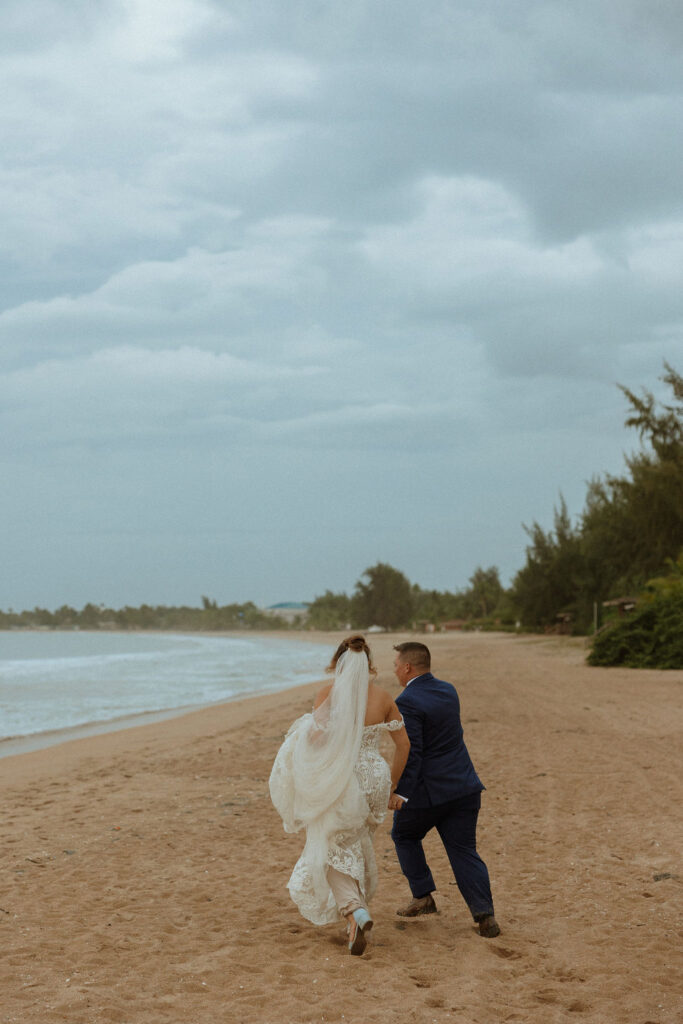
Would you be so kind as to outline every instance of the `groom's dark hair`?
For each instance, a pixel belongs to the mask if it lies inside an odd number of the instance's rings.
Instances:
[[[419,642],[412,641],[408,641],[394,646],[394,650],[398,651],[400,658],[417,668],[423,668],[429,671],[431,664],[431,659],[430,652],[426,645]]]

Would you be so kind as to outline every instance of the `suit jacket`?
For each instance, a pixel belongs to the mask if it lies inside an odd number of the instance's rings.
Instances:
[[[431,673],[425,673],[411,681],[396,699],[396,703],[402,714],[411,746],[407,764],[396,788],[396,793],[408,799],[410,808],[423,808],[438,805],[481,791],[485,788],[477,775],[464,742],[458,694],[453,685],[435,678]]]

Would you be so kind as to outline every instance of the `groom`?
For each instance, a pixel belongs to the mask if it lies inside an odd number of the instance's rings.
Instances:
[[[476,851],[476,827],[483,786],[477,775],[464,742],[458,694],[453,686],[434,677],[430,671],[430,652],[423,643],[406,642],[395,647],[394,671],[403,691],[395,700],[404,720],[411,746],[408,761],[389,803],[389,808],[395,810],[392,836],[401,868],[409,883],[414,900],[398,912],[399,916],[411,917],[438,912],[431,893],[436,887],[422,847],[422,840],[432,828],[436,828],[447,852],[457,885],[479,927],[480,935],[491,938],[501,933],[495,917],[487,867]]]

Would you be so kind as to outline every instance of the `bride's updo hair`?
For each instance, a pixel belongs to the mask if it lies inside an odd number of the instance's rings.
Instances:
[[[337,663],[342,654],[349,650],[365,653],[368,661],[369,669],[370,673],[374,675],[377,671],[373,664],[371,652],[369,647],[364,637],[359,634],[354,634],[342,641],[332,657],[331,661],[326,670],[328,672],[335,672]]]

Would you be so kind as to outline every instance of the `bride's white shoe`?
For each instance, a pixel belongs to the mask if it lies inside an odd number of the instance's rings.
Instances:
[[[349,943],[349,950],[352,955],[362,955],[367,945],[366,934],[372,929],[373,921],[368,912],[364,908],[360,908],[352,912],[355,923],[355,932]],[[351,931],[351,925],[349,925],[349,934]]]

